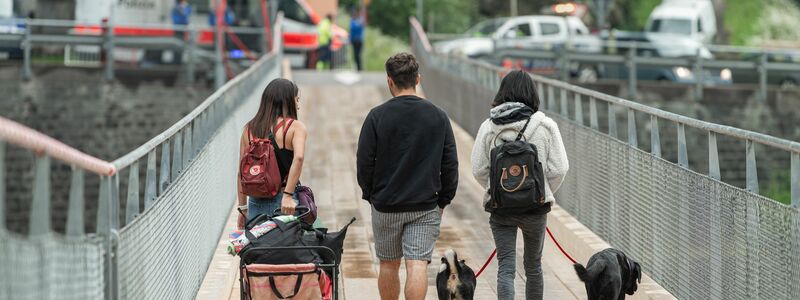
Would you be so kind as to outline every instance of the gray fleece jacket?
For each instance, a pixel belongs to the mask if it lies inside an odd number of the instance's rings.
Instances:
[[[524,134],[526,140],[537,147],[538,157],[543,166],[545,178],[548,183],[545,187],[545,202],[555,202],[553,194],[558,190],[569,168],[569,163],[560,132],[556,123],[539,110],[531,116],[531,120]],[[513,128],[517,131],[522,130],[526,119],[506,124],[496,124],[491,120],[506,116],[516,110],[522,108],[524,104],[517,102],[507,102],[491,109],[489,118],[482,123],[476,136],[471,158],[473,174],[477,180],[487,191],[486,199],[488,202],[488,191],[490,167],[490,152],[493,147],[491,144],[497,133],[506,128]],[[498,138],[507,141],[515,139],[517,133],[512,131],[506,131]]]

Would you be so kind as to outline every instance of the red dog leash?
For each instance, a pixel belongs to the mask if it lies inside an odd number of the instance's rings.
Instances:
[[[550,227],[546,227],[546,230],[551,239],[557,247],[564,255],[568,259],[574,264],[577,263],[562,247],[554,237],[549,228]],[[479,271],[475,274],[476,278],[478,278],[483,272],[487,267],[492,260],[496,255],[496,249],[494,249],[490,256],[486,261]]]

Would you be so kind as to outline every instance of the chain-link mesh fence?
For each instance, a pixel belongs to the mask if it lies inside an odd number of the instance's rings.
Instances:
[[[244,124],[258,108],[261,92],[269,81],[280,76],[280,56],[276,55],[261,66],[236,88],[228,91],[215,108],[221,110],[225,120],[206,145],[176,177],[172,178],[168,188],[157,198],[151,208],[122,229],[119,235],[118,257],[119,299],[192,299],[200,286],[231,208],[235,202],[239,141]]]
[[[86,236],[79,238],[66,238],[57,234],[49,234],[32,237],[23,237],[0,228],[0,277],[0,299],[19,300],[29,299],[33,300],[46,299],[102,299],[104,295],[103,274],[103,265],[104,249],[101,240],[95,237]]]
[[[592,97],[571,91],[579,95],[577,100],[557,97],[565,87],[554,86],[552,81],[538,85],[543,110],[559,124],[570,162],[570,170],[556,197],[558,203],[601,238],[638,260],[649,275],[675,296],[682,299],[800,299],[800,213],[797,209],[711,178],[642,150],[618,139],[616,127],[627,128],[625,123],[599,127],[597,105],[591,108],[590,126],[585,126],[583,111]],[[470,60],[439,55],[431,52],[421,28],[411,29],[412,46],[420,61],[425,95],[448,112],[449,116],[474,135],[480,124],[488,115],[489,105],[505,70]],[[613,136],[605,134],[615,125]],[[663,119],[661,124],[676,124]],[[725,138],[742,139],[731,136]]]

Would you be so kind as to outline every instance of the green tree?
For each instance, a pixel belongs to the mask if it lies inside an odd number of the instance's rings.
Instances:
[[[423,10],[424,14],[423,22],[426,27],[433,23],[436,32],[463,32],[468,28],[478,19],[477,6],[477,0],[424,0]],[[409,27],[408,18],[416,13],[416,0],[397,0],[393,1],[385,0],[373,0],[370,5],[368,11],[369,24],[380,29],[383,33],[404,39],[408,39]],[[426,19],[432,17],[432,22]]]

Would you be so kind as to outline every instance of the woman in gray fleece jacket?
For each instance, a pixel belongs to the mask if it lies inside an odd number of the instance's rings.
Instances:
[[[515,140],[518,131],[523,130],[526,122],[531,119],[523,134],[526,140],[536,146],[539,160],[542,164],[545,180],[545,205],[534,209],[513,214],[504,214],[492,213],[489,222],[495,241],[499,266],[497,281],[498,299],[514,299],[514,287],[517,228],[522,230],[524,242],[524,265],[526,277],[526,299],[543,299],[543,278],[541,266],[541,259],[547,216],[555,199],[553,195],[559,187],[569,167],[566,153],[557,124],[538,109],[540,103],[532,80],[529,75],[521,71],[512,71],[503,79],[490,111],[490,118],[483,122],[476,136],[471,158],[474,176],[486,189],[489,185],[491,144],[496,135],[500,132],[499,138],[505,141]],[[488,192],[485,197],[485,201],[490,201]],[[500,133],[506,128],[515,128],[510,130]]]

